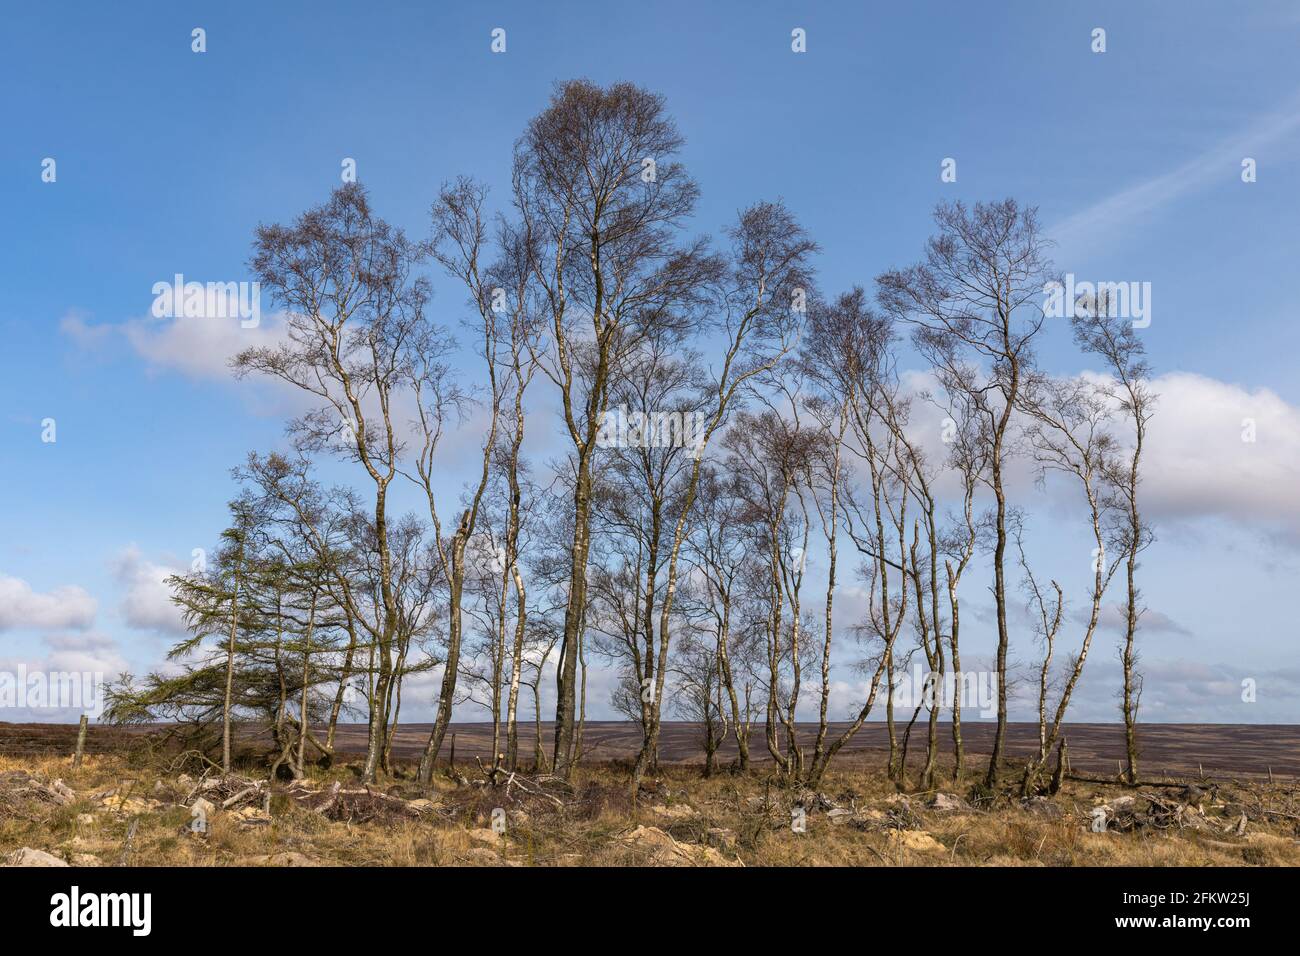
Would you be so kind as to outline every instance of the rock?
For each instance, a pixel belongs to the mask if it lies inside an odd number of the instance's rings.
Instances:
[[[269,825],[271,821],[270,815],[266,813],[258,806],[247,806],[230,812],[232,816],[245,826],[252,826]]]
[[[891,830],[888,834],[888,842],[892,850],[900,848],[917,852],[945,852],[945,847],[928,832],[919,830]]]
[[[697,854],[699,865],[721,867],[735,867],[743,865],[738,861],[732,860],[725,857],[715,847],[706,847],[693,844],[679,844],[690,853]]]
[[[687,819],[695,816],[697,814],[690,806],[683,804],[672,806],[654,806],[650,808],[654,815],[663,819],[672,820]]]
[[[706,830],[706,840],[712,846],[726,850],[734,850],[737,842],[737,835],[732,829],[715,827]]]
[[[829,811],[826,815],[830,822],[834,825],[841,825],[852,821],[855,815],[853,811],[843,808],[836,808]]]
[[[672,848],[676,846],[676,841],[664,831],[658,828],[640,825],[625,835],[624,840],[627,844],[643,847],[658,849]]]
[[[1109,807],[1113,815],[1123,812],[1134,812],[1136,809],[1136,798],[1130,795],[1124,795],[1116,798],[1110,802]]]
[[[1032,814],[1050,819],[1057,819],[1061,817],[1063,812],[1057,804],[1045,796],[1035,796],[1028,799],[1024,804],[1024,808]]]
[[[318,865],[313,859],[295,851],[281,851],[271,854],[252,857],[246,861],[249,865],[260,866],[285,867],[313,867]]]
[[[6,856],[4,865],[14,867],[68,867],[67,862],[47,852],[28,847],[24,847]]]
[[[129,815],[135,815],[149,812],[158,808],[162,805],[159,801],[134,797],[124,797],[115,793],[104,798],[101,804],[108,810]]]
[[[61,779],[57,779],[47,786],[47,790],[55,799],[59,804],[64,805],[70,804],[76,801],[77,797],[76,793],[69,787],[65,785]]]
[[[208,817],[216,813],[217,808],[213,803],[202,797],[198,797],[191,805],[190,808],[192,812],[196,812]]]
[[[86,826],[93,825],[96,821],[96,817],[91,813],[83,813],[77,815],[77,824]]]
[[[934,799],[930,806],[933,811],[942,813],[947,812],[964,812],[970,809],[966,801],[955,795],[941,792],[936,794]]]
[[[502,836],[490,827],[468,830],[468,836],[472,840],[492,846],[497,846],[501,842]]]
[[[735,866],[740,865],[725,858],[716,848],[687,843],[679,843],[663,830],[642,825],[627,833],[622,840],[626,845],[649,851],[650,857],[649,863],[653,866],[671,867],[701,865],[708,866]]]

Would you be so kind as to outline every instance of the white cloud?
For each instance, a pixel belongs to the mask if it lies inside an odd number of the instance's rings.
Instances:
[[[1143,452],[1141,500],[1146,516],[1158,526],[1207,519],[1224,519],[1287,543],[1300,545],[1300,409],[1267,388],[1250,388],[1190,372],[1170,372],[1151,379],[1150,386],[1159,398]],[[947,450],[940,440],[942,413],[927,402],[915,400],[908,432],[937,466],[943,464]],[[1029,507],[1035,494],[1032,463],[1020,455],[1008,466],[1007,485]],[[1082,507],[1076,484],[1059,480],[1046,483],[1052,503],[1069,511]],[[912,394],[935,385],[926,373],[915,372],[904,375],[904,388]],[[956,478],[944,467],[937,485],[940,495],[952,495]],[[1122,440],[1124,422],[1118,418],[1114,426]]]
[[[112,337],[119,336],[152,367],[158,369],[173,369],[196,379],[226,381],[233,378],[228,363],[240,351],[248,347],[269,346],[278,343],[283,335],[284,323],[282,314],[264,315],[256,327],[243,328],[239,317],[186,316],[171,318],[138,318],[119,323],[89,324],[80,313],[71,312],[60,322],[60,331],[81,348],[87,350],[99,348]]]
[[[59,326],[61,333],[70,338],[82,351],[94,351],[100,348],[111,338],[118,328],[110,324],[92,325],[86,321],[86,314],[78,310],[73,310],[68,312],[61,321]]]
[[[42,663],[50,671],[72,671],[102,673],[108,678],[129,669],[116,640],[106,635],[94,632],[83,635],[47,637],[44,642],[51,650]]]
[[[120,611],[125,622],[132,628],[175,634],[185,633],[185,626],[179,610],[171,600],[171,592],[165,583],[167,577],[179,571],[173,568],[147,561],[138,549],[133,546],[126,549],[115,562],[114,572],[125,593],[120,605]]]
[[[1157,377],[1152,384],[1160,399],[1151,426],[1142,493],[1143,505],[1155,523],[1217,517],[1263,530],[1269,536],[1300,544],[1300,410],[1266,388],[1249,389],[1196,374],[1178,372]],[[1242,440],[1249,422],[1253,422],[1255,441]]]
[[[83,712],[98,718],[104,703],[104,688],[117,675],[129,669],[116,642],[105,634],[91,633],[51,636],[43,639],[50,653],[0,658],[0,719],[11,722],[59,722],[77,720]]]
[[[1194,636],[1192,631],[1165,613],[1148,608],[1140,612],[1139,629],[1144,633],[1166,633],[1186,637]],[[1127,626],[1127,610],[1123,604],[1105,604],[1101,609],[1098,623],[1100,629],[1123,634]],[[1090,617],[1090,607],[1079,606],[1075,608],[1070,616],[1076,624],[1086,624]]]
[[[95,599],[82,588],[71,585],[58,587],[46,593],[37,593],[26,581],[16,577],[0,575],[0,631],[19,629],[46,630],[65,628],[85,629],[93,624],[97,606]]]

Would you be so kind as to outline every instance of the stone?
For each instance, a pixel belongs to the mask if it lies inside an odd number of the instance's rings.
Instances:
[[[243,826],[254,826],[267,825],[271,823],[271,817],[262,810],[260,806],[247,806],[230,812]]]
[[[48,786],[47,791],[60,805],[67,805],[76,801],[77,797],[76,793],[69,787],[65,785],[61,779],[56,779]]]
[[[706,830],[706,840],[712,846],[726,850],[734,850],[737,842],[737,835],[732,829],[715,827]]]
[[[663,819],[672,820],[689,819],[697,814],[690,806],[683,804],[671,806],[654,806],[650,808],[654,815]]]
[[[160,807],[161,803],[157,800],[145,799],[134,797],[124,797],[116,793],[103,799],[102,804],[105,808],[115,812],[131,815],[135,815],[149,812]]]
[[[626,845],[649,851],[651,866],[673,867],[698,865],[709,866],[737,866],[741,864],[726,859],[716,848],[677,842],[672,836],[657,828],[640,825],[625,835],[623,840]]]
[[[945,852],[945,847],[928,832],[919,830],[891,830],[888,834],[888,841],[891,849],[900,848],[917,852]]]
[[[936,794],[930,807],[933,811],[942,813],[947,812],[963,812],[969,810],[969,805],[962,799],[955,795],[941,792]]]
[[[1025,802],[1024,807],[1031,814],[1049,819],[1056,819],[1061,817],[1063,812],[1059,806],[1047,797],[1041,796],[1034,796]]]
[[[24,847],[6,856],[4,865],[14,867],[67,867],[69,863],[45,851]]]

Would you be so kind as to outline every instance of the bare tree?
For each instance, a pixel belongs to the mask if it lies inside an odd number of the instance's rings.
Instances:
[[[411,275],[422,254],[400,231],[373,215],[365,190],[355,182],[336,189],[328,202],[303,214],[292,226],[259,226],[252,264],[260,283],[287,309],[286,338],[282,344],[242,350],[232,364],[238,376],[256,372],[279,378],[315,397],[319,405],[290,424],[290,432],[302,449],[336,451],[362,465],[374,485],[373,518],[379,556],[379,597],[384,613],[374,632],[378,662],[378,677],[370,709],[364,780],[375,780],[387,737],[385,720],[393,673],[393,643],[398,623],[388,539],[387,492],[397,469],[402,446],[393,424],[393,399],[409,376],[404,364],[407,341],[423,326],[428,283]]]
[[[954,678],[954,691],[952,707],[952,734],[954,753],[953,779],[960,782],[964,763],[964,743],[962,735],[962,698],[966,684],[960,655],[960,582],[977,546],[981,521],[977,520],[974,508],[976,489],[984,479],[990,445],[983,430],[984,421],[971,403],[970,395],[959,393],[948,396],[950,404],[946,406],[945,437],[950,438],[948,464],[957,474],[960,484],[960,509],[958,518],[952,521],[944,538],[945,560],[945,581],[948,599],[950,647]]]
[[[708,777],[715,772],[717,752],[725,741],[730,730],[730,724],[724,704],[716,644],[693,630],[688,630],[682,640],[672,668],[676,684],[673,702],[674,711],[686,720],[699,724],[701,728],[701,741],[705,757],[703,776]]]
[[[508,391],[508,375],[501,375],[501,343],[510,333],[503,326],[503,297],[482,263],[488,228],[483,209],[487,189],[464,177],[443,187],[433,209],[434,235],[429,247],[432,256],[465,285],[477,314],[476,349],[485,366],[487,421],[481,455],[481,466],[454,532],[445,537],[434,490],[437,449],[449,410],[459,404],[460,394],[449,384],[446,357],[450,347],[440,330],[428,327],[410,341],[419,430],[424,439],[416,461],[417,482],[424,491],[448,594],[447,650],[434,724],[420,761],[417,779],[427,785],[452,716],[463,641],[463,601],[467,573],[467,548],[474,535],[491,477],[503,404]]]
[[[988,423],[989,465],[987,482],[995,498],[993,569],[997,626],[998,718],[986,782],[996,782],[1005,744],[1007,716],[1007,664],[1009,641],[1005,564],[1008,535],[1004,470],[1013,437],[1013,417],[1027,372],[1033,367],[1033,340],[1043,326],[1043,290],[1052,273],[1045,255],[1047,241],[1040,233],[1035,210],[1009,199],[995,203],[978,203],[970,209],[960,202],[941,204],[934,214],[939,233],[928,242],[924,261],[908,268],[886,272],[878,280],[882,304],[893,314],[914,325],[916,346],[926,355],[946,390],[967,395]]]
[[[749,672],[756,659],[758,629],[745,619],[749,601],[750,582],[759,571],[749,546],[751,541],[744,524],[744,504],[738,477],[708,467],[701,475],[696,516],[684,553],[695,577],[702,583],[695,593],[696,614],[709,622],[698,625],[713,630],[718,680],[729,704],[729,720],[738,744],[738,770],[749,770],[750,690]]]
[[[1131,785],[1138,780],[1138,749],[1135,731],[1143,681],[1137,671],[1136,637],[1141,613],[1136,577],[1138,556],[1153,542],[1155,536],[1140,511],[1138,495],[1142,457],[1148,425],[1154,413],[1156,397],[1148,385],[1151,369],[1145,358],[1145,349],[1130,321],[1117,316],[1109,293],[1077,303],[1071,320],[1075,341],[1086,352],[1104,359],[1107,373],[1115,378],[1106,391],[1130,424],[1132,440],[1124,456],[1116,456],[1109,481],[1121,502],[1122,518],[1121,546],[1125,554],[1126,587],[1124,641],[1120,654],[1123,676],[1121,711],[1124,718],[1127,762],[1126,777]]]
[[[871,678],[866,698],[847,728],[826,744],[826,703],[828,692],[831,617],[827,618],[827,641],[822,654],[823,677],[821,715],[815,757],[806,777],[812,786],[819,782],[834,755],[857,734],[875,705],[883,677],[887,682],[886,718],[890,744],[889,774],[898,773],[893,711],[895,644],[907,615],[906,521],[908,496],[900,428],[890,418],[899,413],[891,347],[893,336],[890,324],[867,308],[863,291],[859,287],[829,303],[818,302],[810,310],[802,364],[808,377],[817,384],[833,414],[822,414],[823,428],[833,427],[830,477],[831,503],[822,513],[822,527],[834,560],[835,522],[842,524],[856,548],[869,562],[866,572],[870,597],[869,620],[858,630],[881,644],[880,655],[863,666]],[[867,465],[871,504],[865,512],[851,486],[840,490],[843,449]],[[891,585],[891,573],[897,576],[898,594]]]
[[[1044,655],[1040,663],[1037,706],[1038,726],[1038,762],[1043,763],[1048,758],[1048,698],[1052,680],[1052,667],[1056,641],[1062,621],[1065,605],[1062,586],[1053,579],[1050,583],[1052,592],[1049,596],[1040,585],[1025,551],[1023,537],[1023,524],[1019,513],[1013,513],[1011,523],[1023,576],[1023,586],[1028,595],[1035,629],[1044,646]]]
[[[781,203],[761,202],[743,211],[729,233],[732,243],[730,264],[720,301],[715,301],[723,317],[718,329],[725,337],[725,353],[711,389],[714,398],[693,451],[693,463],[676,520],[666,564],[666,586],[660,609],[658,661],[655,692],[650,703],[650,726],[633,768],[632,790],[635,794],[642,774],[657,750],[664,681],[670,644],[670,625],[677,586],[678,564],[698,488],[703,461],[714,434],[721,428],[742,389],[777,367],[795,346],[809,289],[808,260],[817,247],[792,215]],[[710,260],[699,267],[700,285],[712,279],[719,263]]]
[[[1100,617],[1103,597],[1123,555],[1124,543],[1109,532],[1114,503],[1107,493],[1106,477],[1113,472],[1112,458],[1114,442],[1106,427],[1112,413],[1108,396],[1083,379],[1056,380],[1037,374],[1028,380],[1020,402],[1030,419],[1029,440],[1042,477],[1051,472],[1066,474],[1078,482],[1086,503],[1092,550],[1088,616],[1078,649],[1072,656],[1054,714],[1041,738],[1038,758],[1028,761],[1021,784],[1022,796],[1031,793],[1048,755],[1056,743],[1073,692],[1081,676]],[[1048,624],[1052,638],[1059,624],[1060,598],[1057,594],[1055,624]],[[1042,676],[1045,685],[1047,678],[1046,665]],[[1040,596],[1037,602],[1040,609],[1044,606]]]
[[[674,321],[689,323],[680,306],[716,268],[700,241],[682,247],[674,238],[694,207],[698,189],[673,157],[683,142],[659,97],[628,83],[602,88],[580,79],[560,85],[547,108],[531,121],[516,148],[514,170],[515,203],[530,242],[532,265],[551,335],[546,361],[540,366],[559,390],[566,430],[574,446],[573,519],[569,578],[559,664],[554,771],[566,779],[573,763],[576,726],[580,630],[585,612],[593,454],[612,378],[622,355],[649,329]]]

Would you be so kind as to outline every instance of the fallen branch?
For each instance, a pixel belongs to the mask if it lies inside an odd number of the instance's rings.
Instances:
[[[261,790],[260,784],[254,784],[222,802],[221,809],[228,809],[245,798]]]

